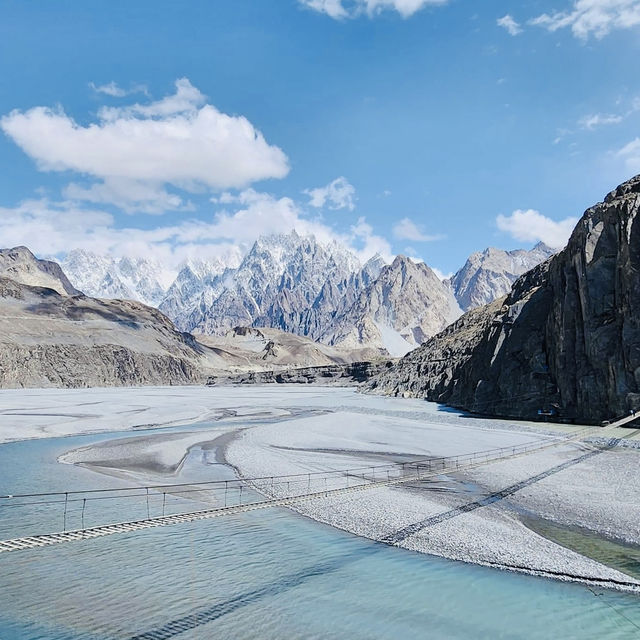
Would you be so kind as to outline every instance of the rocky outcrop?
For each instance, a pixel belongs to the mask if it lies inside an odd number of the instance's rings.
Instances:
[[[254,371],[232,376],[210,376],[207,384],[211,386],[221,384],[326,384],[349,385],[364,383],[391,366],[391,361],[381,361],[377,362],[360,362],[313,367],[303,367],[275,370]]]
[[[583,215],[564,250],[518,279],[507,297],[468,313],[451,326],[369,383],[369,388],[375,392],[422,397],[484,414],[534,419],[540,415],[577,422],[594,423],[640,408],[640,180],[640,175],[620,186]]]

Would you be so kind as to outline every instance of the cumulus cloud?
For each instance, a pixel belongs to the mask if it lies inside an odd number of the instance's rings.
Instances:
[[[371,17],[387,10],[394,10],[406,19],[425,7],[443,5],[447,4],[450,0],[298,0],[301,4],[335,19],[353,18],[365,14]]]
[[[401,239],[419,242],[430,242],[441,238],[441,236],[435,235],[431,235],[424,233],[422,227],[413,222],[410,218],[405,217],[393,226],[393,234],[397,239]]]
[[[599,39],[604,37],[614,30],[631,28],[640,25],[640,0],[574,0],[571,9],[543,14],[530,21],[531,24],[543,27],[552,32],[565,28],[570,28],[573,34],[581,40],[587,40],[591,35]]]
[[[536,242],[541,241],[553,248],[559,248],[564,247],[579,218],[570,217],[558,222],[547,217],[535,210],[516,210],[510,216],[498,215],[496,219],[496,223],[499,229],[509,234],[517,240],[527,242]]]
[[[507,14],[501,18],[497,19],[497,25],[505,29],[511,36],[515,36],[519,34],[523,31],[520,25],[510,14]]]
[[[355,207],[355,188],[348,181],[345,177],[338,177],[324,187],[320,187],[304,191],[309,197],[309,205],[318,208],[326,207],[335,210],[346,208],[352,211]]]
[[[633,173],[640,172],[640,137],[630,142],[617,152],[617,156],[622,158],[629,170],[633,172]]]
[[[206,102],[204,97],[186,78],[176,81],[176,93],[156,102],[100,110],[98,121],[87,126],[80,125],[61,110],[44,107],[35,107],[25,112],[16,110],[0,119],[0,128],[45,171],[72,171],[98,180],[97,186],[70,186],[73,195],[95,202],[106,202],[111,194],[116,194],[116,203],[121,206],[123,199],[129,198],[129,208],[141,210],[159,208],[162,202],[182,207],[182,200],[167,197],[166,185],[182,190],[243,188],[253,182],[269,178],[282,178],[289,172],[288,160],[282,149],[267,143],[263,135],[244,117],[224,114]],[[145,191],[148,195],[147,203],[139,198]]]

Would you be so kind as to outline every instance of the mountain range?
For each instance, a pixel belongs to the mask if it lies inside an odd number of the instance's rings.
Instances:
[[[182,331],[221,337],[236,326],[266,327],[300,335],[331,346],[350,349],[368,347],[393,356],[403,355],[443,329],[468,309],[488,302],[505,293],[518,276],[552,255],[553,251],[541,243],[531,250],[506,251],[491,249],[472,255],[462,269],[451,278],[442,282],[426,264],[399,255],[390,265],[378,254],[362,265],[355,254],[337,242],[320,243],[312,236],[301,236],[294,232],[259,238],[243,258],[237,255],[227,260],[190,260],[183,263],[174,277],[156,261],[140,258],[100,256],[80,249],[71,250],[60,263],[75,288],[89,295],[100,298],[136,300],[158,308]]]
[[[444,282],[425,264],[399,255],[388,265],[378,255],[362,266],[345,247],[294,234],[261,238],[236,267],[213,263],[186,263],[164,294],[159,306],[172,304],[181,319],[202,332],[196,335],[180,330],[161,310],[133,300],[86,297],[79,289],[79,278],[68,278],[59,263],[38,259],[25,247],[0,250],[0,386],[77,386],[191,383],[222,374],[321,366],[335,369],[360,360],[375,361],[368,387],[376,393],[420,397],[484,414],[532,419],[540,416],[590,423],[640,409],[640,227],[640,175],[617,188],[583,214],[564,249],[556,254],[540,244],[531,251],[502,252],[492,249],[473,255],[459,272]],[[134,276],[126,270],[136,262],[120,260],[106,263],[99,282],[107,282],[114,268],[122,284],[143,297],[161,281],[148,260]],[[473,305],[499,291],[531,262],[538,263],[515,280],[507,294],[481,307]],[[73,253],[66,265],[91,271],[92,256]],[[422,345],[393,363],[379,359],[387,354],[401,352],[422,341]],[[228,328],[237,322],[251,326]],[[470,309],[460,316],[462,305]]]

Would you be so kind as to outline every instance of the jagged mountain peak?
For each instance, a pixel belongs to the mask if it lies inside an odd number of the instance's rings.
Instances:
[[[451,291],[424,262],[415,262],[405,256],[397,256],[391,265],[385,265],[376,279],[358,294],[353,304],[342,312],[321,336],[322,341],[343,347],[351,347],[362,343],[373,346],[394,356],[403,355],[446,326],[460,316],[461,311]]]
[[[555,251],[541,242],[529,250],[519,249],[507,251],[492,247],[474,253],[470,255],[464,266],[448,281],[463,311],[468,310],[491,302],[509,291],[514,281],[521,275],[553,255]]]
[[[118,299],[130,299],[154,306],[159,305],[174,274],[162,266],[158,260],[133,256],[114,257],[82,249],[71,249],[61,262],[61,266],[71,281],[88,295],[95,297]]]

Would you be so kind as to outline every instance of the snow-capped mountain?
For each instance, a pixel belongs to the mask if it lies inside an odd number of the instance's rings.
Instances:
[[[187,331],[193,328],[191,317],[198,309],[200,314],[204,313],[222,293],[225,287],[224,283],[229,279],[224,276],[233,272],[240,262],[240,255],[229,255],[226,260],[219,258],[208,260],[188,260],[183,263],[176,278],[165,293],[159,306],[160,310],[173,320],[176,325],[183,331]]]
[[[132,299],[153,306],[158,306],[164,297],[167,288],[171,280],[171,274],[157,261],[148,259],[125,257],[115,259],[109,256],[100,255],[79,249],[74,249],[68,253],[61,263],[62,268],[75,287],[91,297]]]
[[[517,278],[550,257],[556,252],[540,241],[532,250],[520,250],[507,251],[491,248],[472,254],[463,267],[448,281],[461,308],[465,311],[487,304],[508,293]]]
[[[360,263],[355,255],[337,243],[321,243],[312,236],[300,236],[294,231],[289,234],[274,235],[258,239],[237,269],[224,274],[216,284],[223,289],[214,301],[201,299],[186,323],[190,330],[211,334],[220,334],[235,326],[266,326],[313,337],[314,327],[319,323],[315,315],[333,311],[335,305],[326,294],[327,288],[335,288],[340,294],[344,293],[360,270]]]
[[[462,312],[451,291],[425,263],[413,261],[403,256],[398,256],[391,265],[385,266],[376,279],[360,292],[353,304],[337,313],[335,320],[320,337],[321,341],[331,345],[349,348],[364,344],[386,350],[390,355],[397,356],[403,355],[443,329],[458,318]]]

